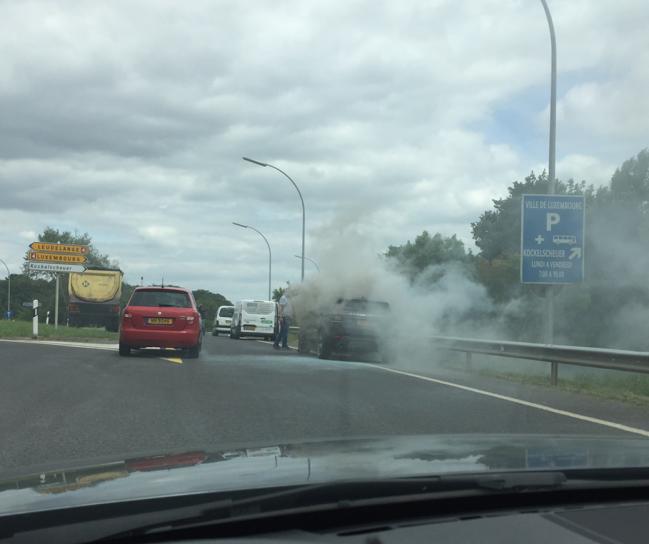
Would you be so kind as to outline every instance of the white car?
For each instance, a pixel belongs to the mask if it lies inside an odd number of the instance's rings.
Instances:
[[[234,306],[220,306],[217,311],[213,324],[212,333],[213,336],[218,336],[219,332],[228,333],[230,332],[231,323],[234,310]]]

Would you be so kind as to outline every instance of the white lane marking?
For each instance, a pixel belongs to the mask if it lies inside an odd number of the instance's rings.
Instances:
[[[381,370],[443,385],[509,402],[536,409],[607,427],[643,436],[649,438],[649,431],[642,429],[621,424],[568,411],[555,408],[541,404],[531,402],[471,387],[429,377],[407,372],[372,364],[367,365]]]
[[[21,343],[37,345],[50,345],[66,347],[74,347],[90,349],[109,350],[113,351],[118,349],[118,344],[89,343],[81,342],[55,341],[39,340],[17,339],[0,339],[0,342],[4,342]]]

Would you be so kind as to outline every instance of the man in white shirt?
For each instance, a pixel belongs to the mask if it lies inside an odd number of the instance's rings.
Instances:
[[[280,349],[280,341],[283,349],[288,349],[288,334],[293,316],[293,310],[292,305],[285,291],[280,298],[278,304],[279,310],[280,328],[279,333],[274,342],[274,349]]]

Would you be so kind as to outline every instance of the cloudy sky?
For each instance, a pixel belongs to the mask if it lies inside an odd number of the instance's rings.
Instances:
[[[232,221],[251,224],[266,234],[273,248],[274,286],[299,281],[301,210],[296,191],[278,172],[242,162],[243,155],[277,165],[291,175],[302,189],[307,211],[307,255],[317,260],[328,236],[352,225],[378,251],[413,238],[423,230],[457,235],[471,246],[470,225],[512,181],[544,168],[547,155],[549,44],[547,24],[539,0],[267,1],[148,1],[72,2],[0,1],[0,256],[17,272],[28,243],[47,226],[90,233],[99,249],[119,261],[128,282],[158,282],[161,276],[174,283],[221,292],[232,299],[265,296],[267,249],[256,233],[231,226]],[[649,144],[649,12],[645,0],[548,0],[555,20],[559,53],[557,175],[604,185],[621,162]]]

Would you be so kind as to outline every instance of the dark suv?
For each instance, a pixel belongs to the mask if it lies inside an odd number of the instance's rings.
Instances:
[[[387,302],[369,300],[365,298],[354,298],[352,299],[339,299],[328,309],[318,312],[313,312],[304,318],[301,323],[299,348],[301,352],[315,351],[320,359],[328,359],[333,357],[364,356],[374,354],[378,354],[383,362],[389,362],[388,347],[386,339],[389,323],[390,307]]]

